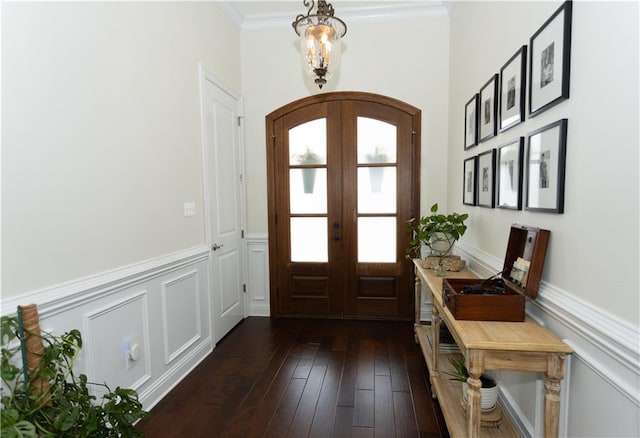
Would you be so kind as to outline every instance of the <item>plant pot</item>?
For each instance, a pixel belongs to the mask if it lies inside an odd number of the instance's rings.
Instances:
[[[384,168],[380,167],[370,167],[369,172],[370,184],[372,192],[377,193],[381,192],[383,178]]]
[[[496,405],[498,396],[498,387],[494,380],[494,387],[480,387],[481,397],[481,411],[490,411],[494,409]],[[468,384],[465,382],[463,382],[462,387],[462,392],[463,400],[467,403],[468,399],[467,394],[468,388]]]
[[[432,256],[442,257],[447,255],[451,250],[455,242],[455,238],[451,234],[439,232],[436,232],[432,237],[429,244]]]
[[[315,168],[307,168],[303,169],[302,168],[303,188],[305,194],[313,193],[314,189],[316,173],[317,169]]]

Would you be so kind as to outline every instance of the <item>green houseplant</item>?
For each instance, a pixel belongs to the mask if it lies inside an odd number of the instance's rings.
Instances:
[[[497,383],[493,378],[483,373],[480,378],[481,384],[480,393],[481,391],[481,410],[485,411],[489,411],[493,409],[497,403],[498,391]],[[444,372],[451,377],[450,380],[454,380],[462,382],[462,396],[464,401],[467,401],[467,396],[468,386],[467,381],[469,375],[464,362],[464,357],[457,358],[449,357],[449,361],[453,368],[454,372]]]
[[[0,321],[2,342],[1,373],[2,378],[0,424],[0,438],[27,437],[142,437],[142,433],[134,428],[134,423],[145,415],[136,391],[119,387],[112,391],[106,384],[98,384],[106,390],[100,401],[88,391],[89,383],[85,374],[75,375],[73,366],[82,346],[82,339],[79,330],[72,330],[60,336],[44,333],[31,333],[19,323],[17,317],[3,316]],[[28,336],[41,338],[43,349],[38,355],[40,364],[27,372],[20,362],[25,363],[25,350],[21,347]]]
[[[417,220],[414,218],[409,221],[409,230],[412,234],[412,239],[406,251],[408,257],[413,258],[421,258],[421,250],[423,245],[428,247],[432,256],[441,257],[447,256],[453,247],[454,243],[464,234],[467,228],[464,222],[468,219],[469,215],[465,214],[451,213],[446,215],[438,213],[438,204],[434,203],[430,209],[431,215],[421,217]]]

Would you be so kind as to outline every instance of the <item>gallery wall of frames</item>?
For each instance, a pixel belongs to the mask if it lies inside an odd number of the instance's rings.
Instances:
[[[463,204],[473,206],[521,210],[560,214],[564,213],[564,185],[568,119],[562,118],[530,132],[524,137],[509,137],[508,132],[512,127],[526,122],[526,115],[532,118],[555,106],[569,98],[572,2],[566,0],[531,37],[528,45],[522,45],[504,65],[480,89],[465,105],[464,150],[472,152],[474,147],[498,136],[504,137],[504,141],[496,148],[465,158],[463,165]]]

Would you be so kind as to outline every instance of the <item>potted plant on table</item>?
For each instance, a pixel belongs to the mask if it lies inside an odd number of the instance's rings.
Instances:
[[[467,228],[464,222],[469,218],[468,214],[451,213],[446,215],[438,213],[438,204],[434,203],[430,209],[431,215],[419,217],[418,221],[414,218],[409,221],[409,230],[412,234],[412,239],[406,251],[408,258],[421,258],[423,245],[429,248],[430,253],[427,258],[426,263],[427,268],[443,267],[445,270],[458,271],[465,265],[458,256],[449,256],[455,243],[465,232]]]
[[[483,373],[480,378],[482,387],[480,388],[481,396],[481,410],[486,412],[494,409],[496,405],[498,396],[498,389],[496,381],[491,377]],[[468,399],[467,395],[468,389],[467,379],[470,378],[464,362],[464,357],[460,358],[449,357],[449,361],[454,368],[454,372],[446,372],[444,373],[451,376],[451,380],[455,380],[463,382],[462,387],[462,397],[466,404]]]
[[[133,426],[145,413],[135,390],[117,387],[113,392],[106,384],[98,384],[105,389],[99,400],[89,393],[87,377],[83,374],[76,375],[72,367],[82,346],[82,339],[79,330],[72,330],[59,336],[40,332],[35,310],[37,331],[32,329],[33,324],[22,323],[23,318],[19,308],[19,317],[3,316],[0,321],[2,344],[1,366],[2,386],[1,391],[0,434],[1,438],[18,437],[140,437],[144,435]]]

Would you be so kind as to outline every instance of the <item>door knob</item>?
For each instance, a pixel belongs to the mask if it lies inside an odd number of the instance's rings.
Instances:
[[[225,245],[223,244],[217,245],[219,244],[215,243],[212,246],[212,250],[215,251],[223,247]]]
[[[335,241],[339,241],[340,239],[340,237],[338,236],[332,236],[332,240]]]

